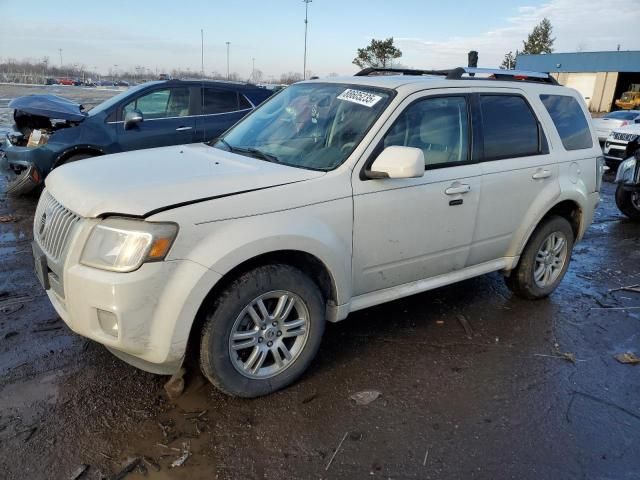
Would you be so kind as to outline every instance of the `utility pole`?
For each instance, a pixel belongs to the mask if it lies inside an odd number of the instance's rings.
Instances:
[[[255,80],[254,76],[255,72],[255,57],[252,57],[252,68],[251,77],[251,81],[253,81]]]
[[[305,31],[304,48],[303,79],[306,79],[306,73],[307,53],[307,45],[308,23],[308,5],[313,1],[311,0],[302,0],[305,4]]]
[[[201,29],[201,77],[204,78],[204,52],[203,33],[203,29]]]
[[[57,49],[59,50],[60,60],[60,67],[62,71],[62,64],[63,66],[62,57],[62,50],[61,48]]]
[[[228,41],[226,42],[227,50],[227,80],[230,80],[230,63],[229,59],[230,53],[230,42]]]

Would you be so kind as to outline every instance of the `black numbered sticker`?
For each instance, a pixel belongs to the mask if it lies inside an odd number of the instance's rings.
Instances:
[[[347,89],[341,94],[336,99],[347,101],[361,105],[369,107],[373,106],[383,98],[378,95],[371,93],[359,90],[351,89]]]

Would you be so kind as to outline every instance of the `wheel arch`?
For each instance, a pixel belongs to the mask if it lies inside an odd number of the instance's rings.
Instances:
[[[526,235],[518,246],[517,255],[521,255],[523,250],[529,241],[533,233],[540,223],[551,216],[559,216],[564,218],[570,223],[574,236],[575,242],[579,241],[584,233],[585,228],[584,221],[584,209],[580,202],[573,198],[565,198],[558,201],[551,206],[544,210],[537,220],[529,229]]]
[[[259,254],[240,263],[224,274],[220,280],[211,288],[204,298],[199,307],[189,332],[185,358],[189,361],[193,361],[197,355],[199,348],[198,343],[208,309],[212,308],[218,295],[236,279],[245,273],[261,266],[275,264],[283,264],[297,268],[310,277],[320,290],[327,305],[327,320],[332,321],[335,314],[335,306],[338,295],[336,281],[326,264],[316,256],[305,251],[285,249]]]
[[[57,167],[63,164],[70,158],[75,155],[82,154],[89,154],[93,156],[99,156],[107,153],[100,147],[94,145],[86,144],[84,145],[77,145],[72,147],[65,150],[57,156],[54,162],[53,168]]]

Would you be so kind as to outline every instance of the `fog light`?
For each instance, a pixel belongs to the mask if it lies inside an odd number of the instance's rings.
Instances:
[[[97,309],[97,314],[100,326],[105,333],[116,338],[118,337],[118,330],[119,332],[117,316],[114,313],[100,309]]]

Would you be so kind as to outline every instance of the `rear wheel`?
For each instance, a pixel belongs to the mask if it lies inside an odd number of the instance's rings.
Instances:
[[[506,279],[507,286],[517,295],[528,299],[535,299],[544,298],[554,291],[564,276],[568,268],[574,241],[574,234],[571,226],[565,218],[558,216],[553,216],[545,219],[537,226],[523,251],[517,266]]]
[[[306,370],[318,350],[324,329],[325,319],[325,304],[317,285],[298,269],[285,265],[269,265],[247,272],[234,281],[219,297],[208,313],[203,328],[200,351],[200,362],[203,373],[215,386],[227,394],[243,397],[255,397],[271,393],[287,386],[293,382]]]
[[[634,221],[640,221],[640,191],[632,191],[626,190],[620,183],[616,190],[615,198],[617,206],[622,213]]]

